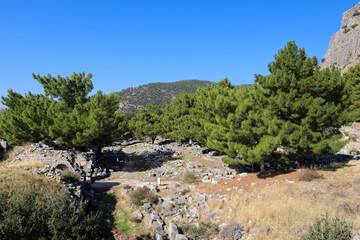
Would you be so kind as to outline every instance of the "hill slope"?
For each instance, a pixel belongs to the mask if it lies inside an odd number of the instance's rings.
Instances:
[[[176,95],[182,92],[191,93],[195,93],[199,87],[203,87],[210,86],[212,82],[208,81],[198,80],[184,80],[182,81],[173,82],[167,83],[152,83],[134,88],[128,88],[116,93],[120,98],[120,103],[119,110],[124,113],[130,112],[137,113],[142,106],[146,106],[146,104],[151,104],[160,106],[163,102],[163,100],[166,96],[170,101],[174,99]]]

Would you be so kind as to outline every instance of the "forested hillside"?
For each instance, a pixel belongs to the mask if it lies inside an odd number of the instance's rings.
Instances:
[[[124,113],[129,112],[138,113],[141,107],[147,104],[157,105],[158,106],[162,105],[163,101],[166,96],[170,101],[174,99],[176,95],[182,92],[193,94],[199,87],[203,87],[210,86],[212,82],[208,81],[200,80],[184,80],[175,82],[167,83],[153,83],[145,85],[140,86],[135,88],[128,88],[116,93],[120,98],[120,111]]]

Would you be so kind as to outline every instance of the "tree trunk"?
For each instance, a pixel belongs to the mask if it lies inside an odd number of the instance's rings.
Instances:
[[[156,136],[154,137],[152,137],[152,143],[153,145],[156,139]]]
[[[299,154],[298,157],[298,161],[299,165],[301,168],[305,166],[305,158],[303,154]]]
[[[265,168],[264,163],[261,163],[260,166],[260,173],[265,173]]]

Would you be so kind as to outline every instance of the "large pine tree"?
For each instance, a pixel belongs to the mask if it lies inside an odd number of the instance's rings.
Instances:
[[[321,71],[318,65],[318,61],[316,57],[311,58],[307,56],[303,48],[298,48],[294,41],[291,41],[275,55],[275,60],[269,64],[269,69],[270,75],[265,76],[259,75],[255,75],[256,79],[255,84],[262,89],[268,103],[267,109],[271,110],[275,117],[282,121],[280,135],[282,137],[281,144],[287,147],[296,154],[298,160],[301,166],[305,163],[305,156],[312,155],[319,155],[329,153],[330,147],[327,140],[331,135],[335,134],[337,129],[344,122],[342,116],[349,103],[349,93],[344,80],[339,71],[334,68]]]

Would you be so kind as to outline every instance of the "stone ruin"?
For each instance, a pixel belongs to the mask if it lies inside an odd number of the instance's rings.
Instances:
[[[64,183],[73,197],[80,198],[93,198],[94,193],[89,184],[94,179],[92,177],[95,159],[95,153],[90,151],[88,153],[67,149],[48,140],[46,140],[32,144],[30,148],[14,157],[9,164],[23,160],[39,160],[44,162],[45,166],[39,169],[37,168],[31,170],[26,168],[24,169],[40,175],[44,175]],[[62,171],[67,170],[75,172],[82,176],[79,182],[72,183],[63,180]]]
[[[50,171],[61,170],[69,170],[83,174],[85,173],[87,177],[91,177],[91,172],[95,159],[95,153],[91,152],[86,153],[73,150],[64,149],[66,148],[61,149],[54,143],[50,141],[40,141],[42,142],[32,144],[30,148],[24,152],[16,156],[12,159],[11,163],[22,160],[39,160],[45,163],[45,168]]]

